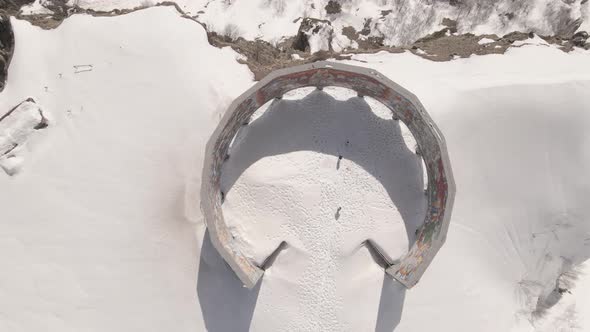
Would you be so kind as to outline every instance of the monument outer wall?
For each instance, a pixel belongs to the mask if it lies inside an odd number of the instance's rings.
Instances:
[[[417,151],[423,158],[428,177],[428,185],[426,191],[428,203],[425,220],[416,232],[416,240],[407,253],[399,262],[388,267],[386,272],[409,289],[417,283],[445,241],[450,221],[455,192],[455,184],[444,137],[415,95],[403,88],[375,70],[351,65],[323,61],[274,71],[234,100],[227,110],[207,143],[203,171],[201,190],[201,207],[213,245],[247,288],[253,288],[263,275],[264,270],[258,266],[241,251],[229,230],[224,218],[222,208],[223,194],[220,187],[222,166],[227,157],[232,140],[243,125],[248,123],[253,113],[264,104],[275,98],[281,98],[283,94],[291,90],[311,86],[321,88],[328,86],[347,88],[356,91],[360,97],[368,96],[375,99],[385,105],[392,113],[393,118],[401,121],[409,128],[417,143]]]

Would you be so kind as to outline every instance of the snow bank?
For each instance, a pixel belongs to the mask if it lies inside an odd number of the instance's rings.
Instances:
[[[201,26],[178,16],[172,8],[158,8],[115,18],[96,18],[78,15],[67,20],[56,30],[44,31],[23,21],[13,20],[18,41],[6,88],[0,96],[0,109],[7,110],[30,95],[52,112],[55,121],[46,137],[16,178],[0,174],[0,247],[3,253],[0,280],[0,331],[205,331],[195,287],[199,248],[192,225],[187,222],[183,212],[185,184],[192,171],[202,167],[195,156],[202,150],[218,116],[217,112],[252,83],[252,75],[245,66],[237,64],[233,50],[211,48]],[[92,65],[93,70],[76,73],[76,65]]]
[[[587,53],[564,55],[552,48],[526,45],[503,56],[475,57],[453,63],[432,63],[407,54],[358,55],[356,59],[383,72],[418,94],[446,135],[454,168],[458,166],[458,198],[448,241],[416,290],[405,293],[380,276],[382,271],[370,268],[371,256],[357,243],[399,223],[396,211],[386,212],[387,218],[379,219],[380,213],[370,207],[388,199],[379,187],[368,189],[373,180],[364,177],[365,171],[353,162],[347,165],[359,182],[341,180],[334,168],[335,158],[328,153],[301,152],[269,155],[248,168],[240,177],[228,195],[224,209],[233,219],[236,237],[242,233],[244,244],[255,257],[265,257],[284,239],[295,246],[282,252],[263,282],[258,299],[262,312],[272,311],[276,316],[270,321],[267,315],[254,313],[253,330],[279,329],[286,322],[293,324],[284,330],[367,330],[367,325],[380,331],[391,330],[402,316],[396,331],[424,331],[435,327],[455,331],[472,331],[475,325],[482,331],[534,331],[537,304],[551,293],[560,274],[590,256],[590,250],[586,243],[590,237],[589,214],[585,207],[590,191],[590,184],[584,176],[590,160],[585,148],[590,142],[586,129],[590,122],[590,100],[584,91],[590,87],[590,71],[574,69],[586,67]],[[268,147],[297,145],[299,141],[314,140],[337,149],[341,136],[351,132],[380,133],[378,129],[364,129],[363,119],[338,120],[348,114],[346,104],[354,102],[341,91],[308,94],[294,91],[294,97],[304,98],[294,103],[275,103],[238,138],[238,149],[229,162],[238,164]],[[264,299],[275,304],[276,289],[292,294],[278,285],[288,282],[300,303],[296,306],[280,301],[289,309],[275,310]],[[330,115],[334,100],[349,100],[339,105],[338,115]],[[397,254],[393,241],[383,241],[389,253]],[[378,165],[379,152],[366,156]],[[399,244],[404,244],[404,233],[398,233]],[[338,207],[342,207],[340,219],[335,217]],[[370,105],[377,113],[380,106]]]
[[[29,98],[16,106],[0,117],[0,167],[9,175],[13,175],[18,172],[22,161],[22,155],[26,144],[36,131],[44,129],[49,126],[48,113],[43,111],[34,101],[32,98]]]

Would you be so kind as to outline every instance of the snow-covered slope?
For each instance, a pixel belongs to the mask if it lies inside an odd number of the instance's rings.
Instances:
[[[351,26],[359,32],[367,28],[371,30],[368,36],[384,37],[385,45],[399,45],[408,44],[423,36],[443,28],[442,23],[443,18],[449,18],[458,21],[459,32],[488,33],[495,33],[499,35],[514,31],[533,31],[538,34],[547,35],[561,34],[567,31],[571,22],[581,17],[588,22],[588,2],[582,5],[580,1],[529,0],[525,1],[437,1],[358,0],[338,1],[319,0],[297,1],[274,0],[238,1],[209,1],[207,7],[191,6],[191,13],[204,12],[197,17],[213,30],[222,33],[229,27],[235,26],[236,33],[248,39],[261,38],[270,41],[296,34],[299,17],[312,17],[331,21],[338,35],[344,27]],[[331,2],[340,4],[340,12],[330,14],[326,7]]]
[[[458,189],[448,240],[418,286],[408,292],[386,276],[360,240],[375,236],[393,258],[404,250],[407,239],[401,228],[400,206],[388,199],[390,192],[418,193],[422,178],[410,168],[399,168],[400,175],[411,175],[414,181],[386,185],[379,178],[384,166],[408,160],[403,130],[388,132],[382,109],[369,100],[367,105],[344,90],[328,89],[321,93],[297,91],[252,122],[234,156],[237,170],[248,154],[290,144],[306,145],[315,134],[322,149],[334,148],[350,134],[370,145],[397,142],[396,154],[357,152],[357,160],[339,159],[331,151],[302,149],[294,153],[265,155],[238,176],[224,206],[245,246],[253,257],[265,257],[278,241],[286,239],[290,245],[277,256],[258,288],[245,290],[213,248],[198,215],[198,177],[205,141],[226,105],[254,82],[246,66],[235,62],[237,55],[229,49],[217,49],[207,44],[205,32],[199,24],[179,17],[173,8],[159,7],[111,18],[71,17],[55,30],[45,31],[14,19],[17,43],[6,88],[0,95],[0,110],[8,110],[30,95],[54,116],[50,132],[29,141],[21,172],[12,177],[0,173],[0,247],[6,255],[0,262],[0,330],[13,331],[324,331],[532,331],[546,323],[533,319],[538,299],[549,295],[561,271],[590,257],[590,178],[586,175],[590,165],[590,94],[590,55],[577,49],[567,54],[547,45],[527,45],[509,50],[506,55],[491,55],[440,63],[430,62],[408,53],[357,55],[350,62],[377,69],[416,94],[446,135]],[[590,330],[587,319],[576,320],[580,331]],[[577,317],[590,315],[581,300]],[[561,314],[557,305],[547,319]],[[588,288],[581,282],[572,295]],[[259,135],[274,135],[262,141]]]
[[[571,35],[581,23],[580,30],[590,30],[590,3],[579,0],[558,1],[552,0],[537,0],[515,1],[510,0],[492,1],[467,0],[463,1],[373,0],[313,0],[297,1],[273,0],[173,0],[189,15],[195,17],[212,31],[236,37],[241,36],[249,40],[258,38],[275,43],[284,37],[296,35],[302,18],[309,17],[330,21],[334,31],[334,47],[349,40],[343,33],[342,28],[351,27],[361,33],[360,38],[375,37],[383,38],[384,45],[407,45],[428,34],[443,28],[442,24],[444,17],[458,21],[458,33],[495,34],[502,35],[514,31],[528,32],[532,31],[541,35]],[[152,6],[163,1],[152,0],[70,0],[67,5],[103,11],[126,8],[139,8]],[[60,0],[36,0],[35,3],[23,9],[23,13],[46,13],[43,3],[60,2]]]

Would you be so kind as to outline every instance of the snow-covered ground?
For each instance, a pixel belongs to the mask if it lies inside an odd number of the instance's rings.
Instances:
[[[27,99],[0,117],[0,167],[9,175],[13,175],[18,172],[23,158],[21,152],[29,139],[39,131],[45,129],[49,126],[48,114],[41,109],[32,99]]]
[[[253,75],[232,50],[211,47],[200,24],[181,18],[172,7],[157,7],[117,17],[72,16],[55,30],[45,31],[18,20],[13,21],[17,43],[5,90],[0,95],[0,114],[31,96],[53,116],[50,131],[29,140],[21,172],[13,176],[0,174],[0,247],[5,257],[0,263],[0,331],[393,331],[535,331],[590,330],[587,275],[542,319],[532,318],[539,297],[548,295],[561,271],[590,257],[590,177],[586,176],[590,165],[590,52],[577,50],[568,54],[533,40],[502,55],[490,55],[446,62],[430,62],[409,53],[356,55],[349,63],[375,68],[417,95],[446,136],[458,190],[448,240],[419,284],[408,292],[387,276],[360,241],[372,237],[394,258],[402,254],[408,240],[402,224],[420,213],[422,173],[409,165],[417,161],[404,128],[397,129],[377,103],[360,100],[346,90],[296,91],[261,114],[236,142],[224,181],[233,185],[224,208],[244,246],[254,258],[266,257],[282,239],[290,244],[281,252],[256,289],[244,289],[210,244],[198,211],[198,187],[205,142],[228,103],[253,83]]]
[[[258,38],[271,42],[278,42],[285,37],[296,35],[302,17],[311,17],[330,21],[334,30],[332,43],[333,48],[337,49],[342,46],[355,46],[341,31],[346,27],[352,27],[358,32],[368,28],[367,34],[361,37],[383,37],[385,46],[406,45],[428,34],[444,28],[442,24],[444,18],[458,20],[458,33],[493,34],[503,35],[513,31],[534,32],[540,35],[561,35],[570,30],[574,21],[578,19],[582,20],[579,30],[590,31],[590,3],[579,0],[557,1],[553,0],[493,1],[488,0],[444,1],[392,0],[352,0],[340,1],[318,0],[292,1],[280,0],[172,0],[187,14],[206,24],[211,31],[236,37],[241,36],[249,40],[253,40]],[[165,1],[155,0],[69,0],[67,5],[103,11],[149,7]],[[50,0],[37,0],[32,4],[23,8],[23,13],[47,13],[47,9],[42,5]],[[325,9],[331,2],[340,4],[339,12]]]
[[[457,20],[460,33],[472,32],[477,34],[494,33],[501,35],[514,31],[533,31],[542,35],[558,34],[566,29],[567,22],[582,18],[587,22],[582,26],[588,30],[588,3],[582,4],[578,1],[568,4],[564,1],[539,0],[511,1],[460,1],[455,6],[446,1],[386,0],[368,0],[334,1],[341,4],[341,13],[331,14],[325,9],[329,0],[287,1],[281,0],[235,1],[218,1],[212,0],[202,6],[198,3],[177,1],[185,9],[193,14],[201,12],[197,17],[212,30],[221,33],[230,27],[238,34],[248,39],[262,38],[268,41],[278,41],[283,36],[294,36],[299,25],[298,17],[312,17],[331,21],[337,35],[341,35],[342,28],[350,26],[359,31],[366,27],[370,28],[370,36],[384,37],[385,45],[399,45],[408,44],[428,34],[443,28],[441,24],[444,18]]]

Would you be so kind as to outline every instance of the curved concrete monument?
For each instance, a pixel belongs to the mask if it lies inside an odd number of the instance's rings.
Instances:
[[[428,208],[424,222],[416,232],[416,240],[405,257],[398,263],[388,267],[385,271],[408,288],[414,287],[444,242],[450,221],[455,192],[455,186],[445,142],[442,134],[414,95],[376,71],[371,69],[329,62],[318,62],[274,71],[237,98],[229,107],[207,144],[203,172],[201,192],[201,206],[213,245],[248,289],[254,287],[265,272],[241,252],[226,224],[222,211],[223,194],[220,189],[221,169],[233,139],[242,125],[248,122],[252,114],[260,107],[274,98],[279,98],[286,92],[299,88],[313,86],[320,88],[327,86],[336,86],[354,90],[361,96],[371,97],[382,103],[392,111],[393,118],[403,121],[410,130],[417,141],[418,152],[424,159],[428,176],[428,186],[426,192],[428,199]]]

